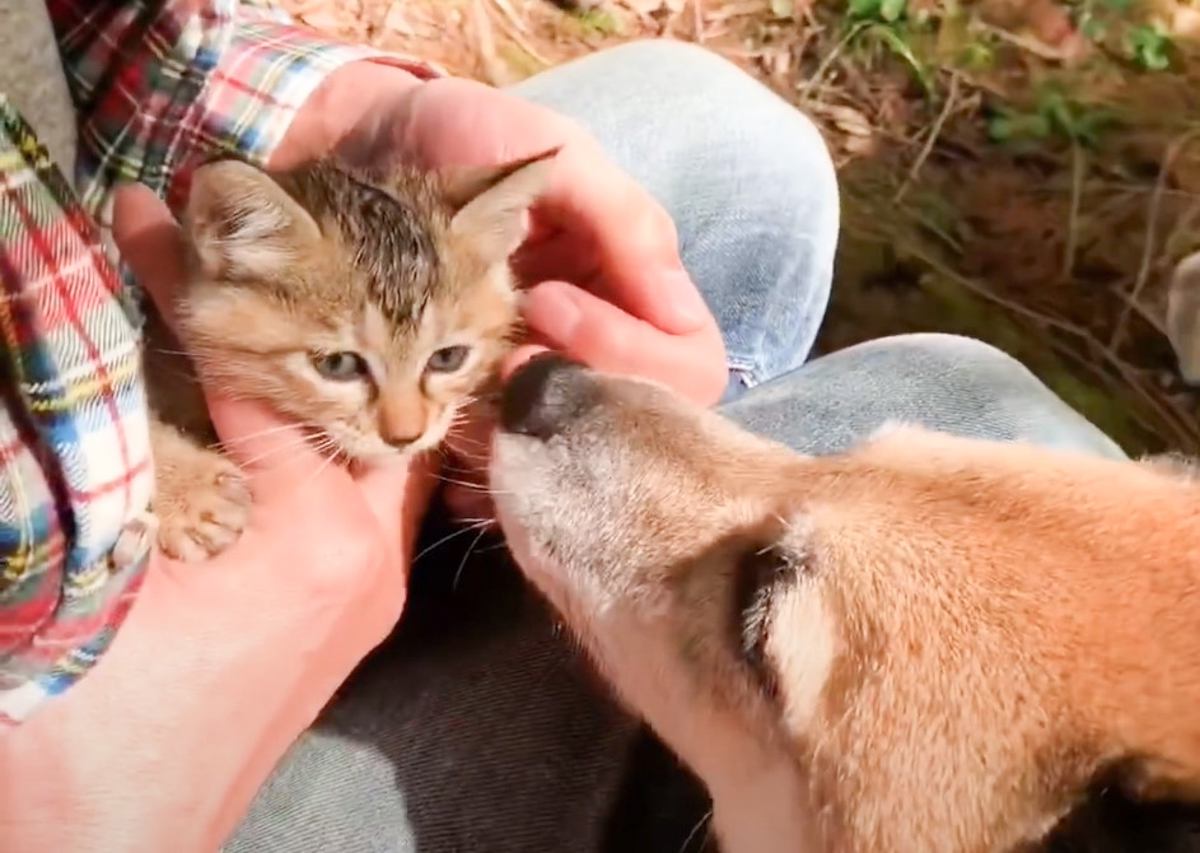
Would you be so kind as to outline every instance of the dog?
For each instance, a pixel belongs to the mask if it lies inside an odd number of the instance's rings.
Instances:
[[[712,830],[723,853],[822,851],[1002,851],[1033,847],[1098,784],[1146,801],[1200,800],[1200,480],[1185,459],[1124,462],[1019,444],[964,439],[905,425],[889,425],[844,455],[807,457],[755,436],[651,383],[599,373],[547,354],[518,368],[505,390],[489,468],[498,521],[518,566],[558,611],[617,695],[695,772],[713,798]]]

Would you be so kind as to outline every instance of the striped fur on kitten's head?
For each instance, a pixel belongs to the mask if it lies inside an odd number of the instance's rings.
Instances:
[[[270,174],[234,159],[212,162],[196,170],[184,221],[192,273],[179,308],[181,330],[201,374],[211,387],[227,395],[261,400],[323,435],[341,453],[363,461],[431,448],[442,439],[460,408],[491,377],[510,340],[516,317],[516,295],[507,259],[527,236],[528,210],[547,183],[552,154],[500,167],[431,174],[404,170],[382,179],[319,162],[285,174]]]

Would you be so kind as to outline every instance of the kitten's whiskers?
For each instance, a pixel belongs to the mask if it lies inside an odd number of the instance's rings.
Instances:
[[[491,519],[482,519],[457,529],[421,550],[412,560],[413,564],[438,547],[466,533],[478,530],[485,530],[495,522]]]
[[[436,475],[437,479],[448,484],[455,485],[480,492],[488,492],[487,487],[482,484],[443,476],[441,475]]]
[[[456,571],[453,579],[451,589],[456,591],[461,576],[470,557],[481,540],[488,530],[490,524],[485,525],[481,524],[478,528],[479,531],[463,556]]]
[[[294,423],[287,423],[266,428],[229,439],[222,439],[209,446],[215,449],[223,449],[254,441],[265,436],[289,430],[302,429],[307,425]]]
[[[239,466],[245,468],[257,464],[282,452],[298,450],[306,445],[315,449],[320,453],[320,445],[314,445],[311,438],[308,434],[301,433],[297,435],[290,441],[281,443],[245,460],[239,460]]]

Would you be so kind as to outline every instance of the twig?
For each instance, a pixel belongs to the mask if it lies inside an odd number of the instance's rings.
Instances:
[[[1078,237],[1079,212],[1083,191],[1083,181],[1086,168],[1086,156],[1082,148],[1078,143],[1073,141],[1071,146],[1072,156],[1072,172],[1071,193],[1068,224],[1064,253],[1062,278],[1067,281],[1071,276],[1077,251]]]
[[[1165,326],[1160,318],[1156,317],[1143,305],[1139,302],[1134,302],[1130,293],[1117,288],[1117,297],[1132,311],[1142,318],[1142,320],[1159,333],[1165,338],[1167,334]]]
[[[1200,430],[1172,406],[1165,404],[1139,382],[1134,368],[1122,359],[1112,347],[1106,345],[1085,328],[1065,320],[1045,314],[1030,307],[1005,298],[983,285],[946,267],[919,247],[908,244],[905,251],[920,259],[931,268],[973,293],[1016,314],[1066,334],[1089,346],[1117,371],[1128,387],[1154,410],[1180,443],[1194,447],[1200,445]]]
[[[484,0],[475,0],[471,7],[475,35],[476,51],[485,74],[492,85],[500,86],[508,83],[507,77],[508,71],[498,59],[493,30],[490,18],[485,11]]]
[[[555,63],[539,52],[530,40],[525,34],[527,30],[516,14],[507,0],[492,0],[501,13],[501,27],[510,38],[527,54],[544,67],[549,67]]]
[[[1177,448],[1193,451],[1200,446],[1200,438],[1190,422],[1170,404],[1165,404],[1139,382],[1133,368],[1118,358],[1112,363],[1117,375],[1105,371],[1094,361],[1063,342],[1051,340],[1051,347],[1056,352],[1087,371],[1107,386],[1118,391],[1131,391],[1146,401],[1160,420],[1157,424],[1149,422],[1134,410],[1126,413],[1146,432],[1159,435],[1164,425],[1171,434],[1171,439]]]
[[[1068,58],[1069,54],[1058,48],[1049,45],[1037,39],[1022,36],[999,27],[980,22],[979,27],[980,31],[991,35],[1002,41],[1005,41],[1040,58],[1055,61],[1062,61]]]
[[[1151,197],[1143,247],[1143,251],[1136,280],[1127,302],[1117,320],[1109,345],[1114,350],[1119,346],[1125,333],[1132,305],[1138,303],[1142,292],[1148,281],[1153,260],[1155,247],[1155,239],[1164,191],[1171,167],[1180,151],[1200,134],[1200,128],[1193,128],[1173,141],[1168,148],[1157,176],[1154,191]]]
[[[523,34],[528,34],[529,30],[525,23],[517,14],[508,0],[492,0],[517,31]]]
[[[910,168],[905,179],[893,197],[893,203],[899,203],[916,177],[931,153],[945,123],[955,106],[958,94],[959,78],[956,73],[950,72],[950,84],[946,102],[936,119],[918,156]]]
[[[867,22],[860,22],[853,25],[847,32],[833,47],[822,60],[813,74],[800,90],[800,97],[802,101],[808,101],[813,90],[822,79],[828,69],[849,43],[869,25]]]

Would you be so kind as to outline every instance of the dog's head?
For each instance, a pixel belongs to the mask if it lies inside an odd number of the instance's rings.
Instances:
[[[647,660],[658,655],[684,676],[691,700],[743,706],[778,690],[767,644],[767,624],[780,598],[805,579],[813,545],[806,530],[796,530],[793,508],[796,480],[804,475],[803,461],[786,449],[752,436],[652,384],[601,375],[554,356],[542,356],[517,373],[505,397],[501,429],[496,440],[492,482],[503,527],[522,565],[606,667],[617,667],[633,649],[641,649]]]
[[[493,451],[492,483],[499,519],[519,564],[562,615],[623,699],[643,715],[712,787],[723,779],[749,781],[771,763],[768,775],[790,777],[786,737],[776,738],[780,708],[812,709],[833,659],[834,635],[819,596],[805,595],[816,544],[794,505],[796,478],[804,476],[803,460],[781,446],[759,439],[651,384],[599,374],[556,357],[543,356],[522,367],[508,386]],[[780,659],[794,653],[772,643],[784,635],[805,646],[807,681],[779,681]],[[798,780],[789,777],[774,794],[794,797]],[[772,631],[777,619],[793,621],[794,631]]]
[[[1145,670],[1148,638],[1165,634],[1191,573],[1153,571],[1195,544],[1200,508],[1194,485],[1141,466],[900,430],[849,454],[813,459],[758,438],[650,383],[600,374],[546,355],[520,368],[506,389],[490,472],[499,520],[520,567],[559,610],[614,687],[702,777],[713,794],[718,823],[723,802],[752,815],[772,796],[801,816],[806,803],[820,811],[820,831],[849,825],[855,849],[987,848],[1043,833],[1103,763],[1171,747],[1146,740],[1161,709],[1125,703],[1119,691],[1135,689],[1122,673]],[[726,833],[752,839],[741,849],[770,850],[751,825]],[[1148,544],[1144,532],[1151,519],[1174,538]],[[1173,630],[1194,637],[1185,618]]]

